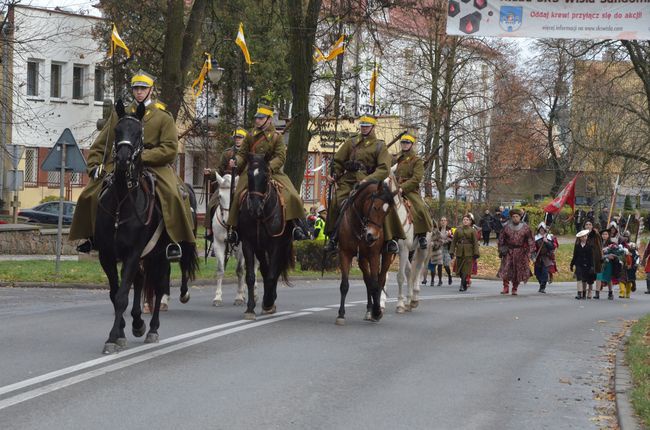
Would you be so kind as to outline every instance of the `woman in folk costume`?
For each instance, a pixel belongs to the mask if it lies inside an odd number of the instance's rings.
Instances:
[[[642,262],[646,278],[646,290],[645,294],[650,294],[650,243],[646,245],[643,255],[642,260]]]
[[[303,240],[309,238],[309,230],[306,224],[303,201],[287,175],[282,171],[286,158],[286,147],[280,134],[275,130],[272,119],[274,113],[272,107],[264,105],[259,105],[255,117],[255,129],[246,136],[240,150],[236,154],[235,159],[230,160],[229,165],[240,175],[235,192],[235,198],[231,203],[231,208],[227,222],[231,227],[237,227],[240,198],[243,192],[248,189],[248,177],[245,173],[247,169],[247,154],[264,154],[270,168],[272,179],[278,182],[281,187],[282,199],[285,205],[285,221],[293,221],[294,226],[293,235],[293,240]],[[229,240],[234,243],[238,241],[236,230],[232,228]]]
[[[545,293],[545,289],[549,279],[549,270],[554,264],[552,256],[553,256],[555,248],[555,242],[552,234],[547,232],[548,228],[544,222],[541,222],[538,226],[535,237],[534,236],[535,244],[534,272],[540,286],[538,292]]]
[[[602,252],[602,258],[601,271],[597,273],[596,278],[599,282],[597,290],[594,297],[596,299],[600,299],[600,293],[605,285],[608,287],[608,299],[613,300],[612,278],[614,262],[613,260],[618,260],[616,256],[611,252],[612,247],[617,248],[617,245],[610,241],[609,234],[609,230],[604,230],[601,232]]]
[[[458,227],[455,232],[451,243],[450,254],[452,258],[456,257],[456,273],[461,280],[461,285],[459,291],[466,291],[471,278],[473,261],[479,257],[479,246],[476,232],[472,225],[472,218],[470,214],[465,214],[462,220],[462,226]]]
[[[448,285],[452,285],[451,267],[452,261],[450,253],[450,248],[453,235],[450,226],[449,228],[447,217],[441,217],[438,229],[439,231],[442,244],[442,264],[437,265],[438,286],[442,286],[442,274],[443,266],[448,278]]]
[[[509,211],[510,220],[505,225],[499,237],[498,244],[498,251],[501,258],[501,263],[497,276],[503,280],[503,289],[500,294],[508,294],[510,283],[512,283],[512,295],[517,295],[519,284],[527,282],[531,275],[529,264],[529,260],[535,249],[535,244],[531,230],[526,223],[521,222],[521,210],[514,208]]]

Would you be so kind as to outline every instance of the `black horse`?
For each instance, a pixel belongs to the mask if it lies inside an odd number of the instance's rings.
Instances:
[[[271,173],[265,156],[260,154],[248,154],[248,189],[242,193],[237,227],[238,235],[242,242],[246,268],[246,282],[248,290],[247,308],[245,312],[245,319],[254,320],[256,316],[255,311],[255,256],[259,262],[264,284],[264,291],[262,307],[262,314],[272,314],[276,311],[275,301],[277,297],[277,287],[278,279],[282,276],[283,281],[288,284],[287,273],[293,262],[293,256],[292,235],[293,223],[284,219],[284,210],[282,206],[280,185],[271,179]]]
[[[143,118],[145,111],[143,103],[138,106],[135,116],[126,115],[123,103],[120,99],[115,106],[119,120],[115,127],[115,142],[113,146],[115,172],[104,180],[104,187],[100,195],[95,230],[96,245],[98,249],[100,263],[108,278],[110,287],[110,298],[114,307],[114,323],[103,349],[104,354],[113,353],[126,346],[124,313],[127,309],[130,286],[134,284],[134,299],[131,314],[133,318],[132,329],[134,336],[142,337],[147,328],[141,316],[141,303],[142,289],[153,289],[156,295],[154,310],[145,343],[158,342],[159,312],[161,299],[170,282],[170,263],[167,257],[167,246],[172,243],[165,230],[161,208],[156,196],[155,181],[143,167],[141,156],[143,149]],[[198,258],[195,243],[180,243],[182,253],[180,264],[184,282],[181,288],[181,302],[188,302],[187,279],[193,279],[198,265]],[[118,276],[117,264],[122,261],[121,280]]]

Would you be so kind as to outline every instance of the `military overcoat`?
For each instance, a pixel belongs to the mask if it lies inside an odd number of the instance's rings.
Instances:
[[[395,176],[399,186],[403,191],[403,195],[409,202],[411,206],[411,212],[413,220],[415,234],[424,234],[433,230],[433,223],[427,207],[420,194],[420,186],[424,173],[424,168],[422,159],[412,150],[406,152],[402,152],[398,159],[395,169]]]

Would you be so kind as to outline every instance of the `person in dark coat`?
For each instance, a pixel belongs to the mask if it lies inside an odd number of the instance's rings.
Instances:
[[[483,241],[483,245],[488,246],[489,244],[490,234],[492,229],[493,223],[493,218],[490,213],[489,209],[486,209],[484,214],[480,220],[479,224],[481,228],[481,232]]]
[[[593,285],[595,278],[595,272],[592,247],[587,244],[587,238],[590,231],[585,229],[576,234],[578,241],[574,246],[574,250],[572,259],[570,263],[570,269],[573,273],[575,266],[575,275],[577,282],[577,292],[576,299],[586,299],[587,291],[587,284]]]
[[[538,227],[534,238],[535,242],[534,268],[534,272],[540,286],[538,292],[545,293],[545,289],[549,279],[549,270],[554,264],[554,260],[553,256],[555,248],[555,241],[552,235],[548,232],[548,228],[544,222],[541,222]]]
[[[472,225],[472,217],[470,213],[463,216],[462,225],[457,228],[453,236],[450,250],[450,254],[452,258],[456,257],[456,274],[461,280],[461,285],[459,291],[466,291],[471,278],[473,264],[475,259],[479,258],[479,245],[476,232]]]
[[[582,229],[583,224],[585,221],[586,214],[584,210],[580,208],[575,212],[574,218],[575,228],[576,233],[580,232]]]

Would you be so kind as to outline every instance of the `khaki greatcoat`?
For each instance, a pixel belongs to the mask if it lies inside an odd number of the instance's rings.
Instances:
[[[328,213],[328,219],[326,225],[326,233],[330,237],[335,229],[342,202],[348,197],[354,186],[363,179],[382,181],[388,177],[391,161],[391,157],[384,142],[377,139],[373,130],[366,138],[359,134],[349,139],[339,148],[334,157],[333,176],[336,180],[336,191],[332,197],[332,201]],[[390,210],[385,218],[383,226],[385,240],[398,239],[406,239],[401,222],[395,210]],[[345,161],[357,161],[363,163],[367,170],[347,171],[344,166]]]
[[[143,120],[144,128],[143,144],[145,148],[141,155],[144,166],[156,174],[156,191],[161,205],[166,231],[173,242],[194,242],[193,223],[189,195],[184,189],[183,181],[177,176],[171,165],[175,160],[178,152],[178,138],[174,118],[160,103],[151,102],[146,108]],[[71,240],[84,239],[94,236],[98,196],[101,190],[103,178],[91,179],[78,199],[69,236]],[[105,172],[109,173],[113,172],[112,151],[114,140],[114,128],[118,119],[114,109],[111,116],[90,149],[87,164],[88,173],[103,163]],[[135,113],[137,104],[133,103],[128,107],[127,112]]]
[[[237,183],[234,200],[231,205],[228,221],[229,226],[237,226],[240,198],[244,190],[248,189],[247,162],[247,154],[251,153],[258,154],[265,154],[274,180],[282,184],[282,195],[285,206],[285,221],[304,218],[304,208],[303,201],[288,177],[282,170],[286,159],[286,148],[281,135],[275,129],[272,124],[264,131],[257,130],[248,134],[236,156],[238,174],[240,175]]]
[[[411,204],[411,213],[413,220],[415,234],[424,234],[433,230],[433,222],[426,205],[420,194],[420,184],[424,175],[424,168],[422,159],[411,149],[410,151],[401,153],[397,161],[397,165],[395,170],[395,174],[398,185],[402,189],[404,198]]]
[[[472,274],[473,256],[479,256],[479,245],[476,232],[474,228],[470,226],[462,226],[457,228],[453,236],[450,249],[450,254],[455,255],[456,261],[456,274],[463,279]]]

